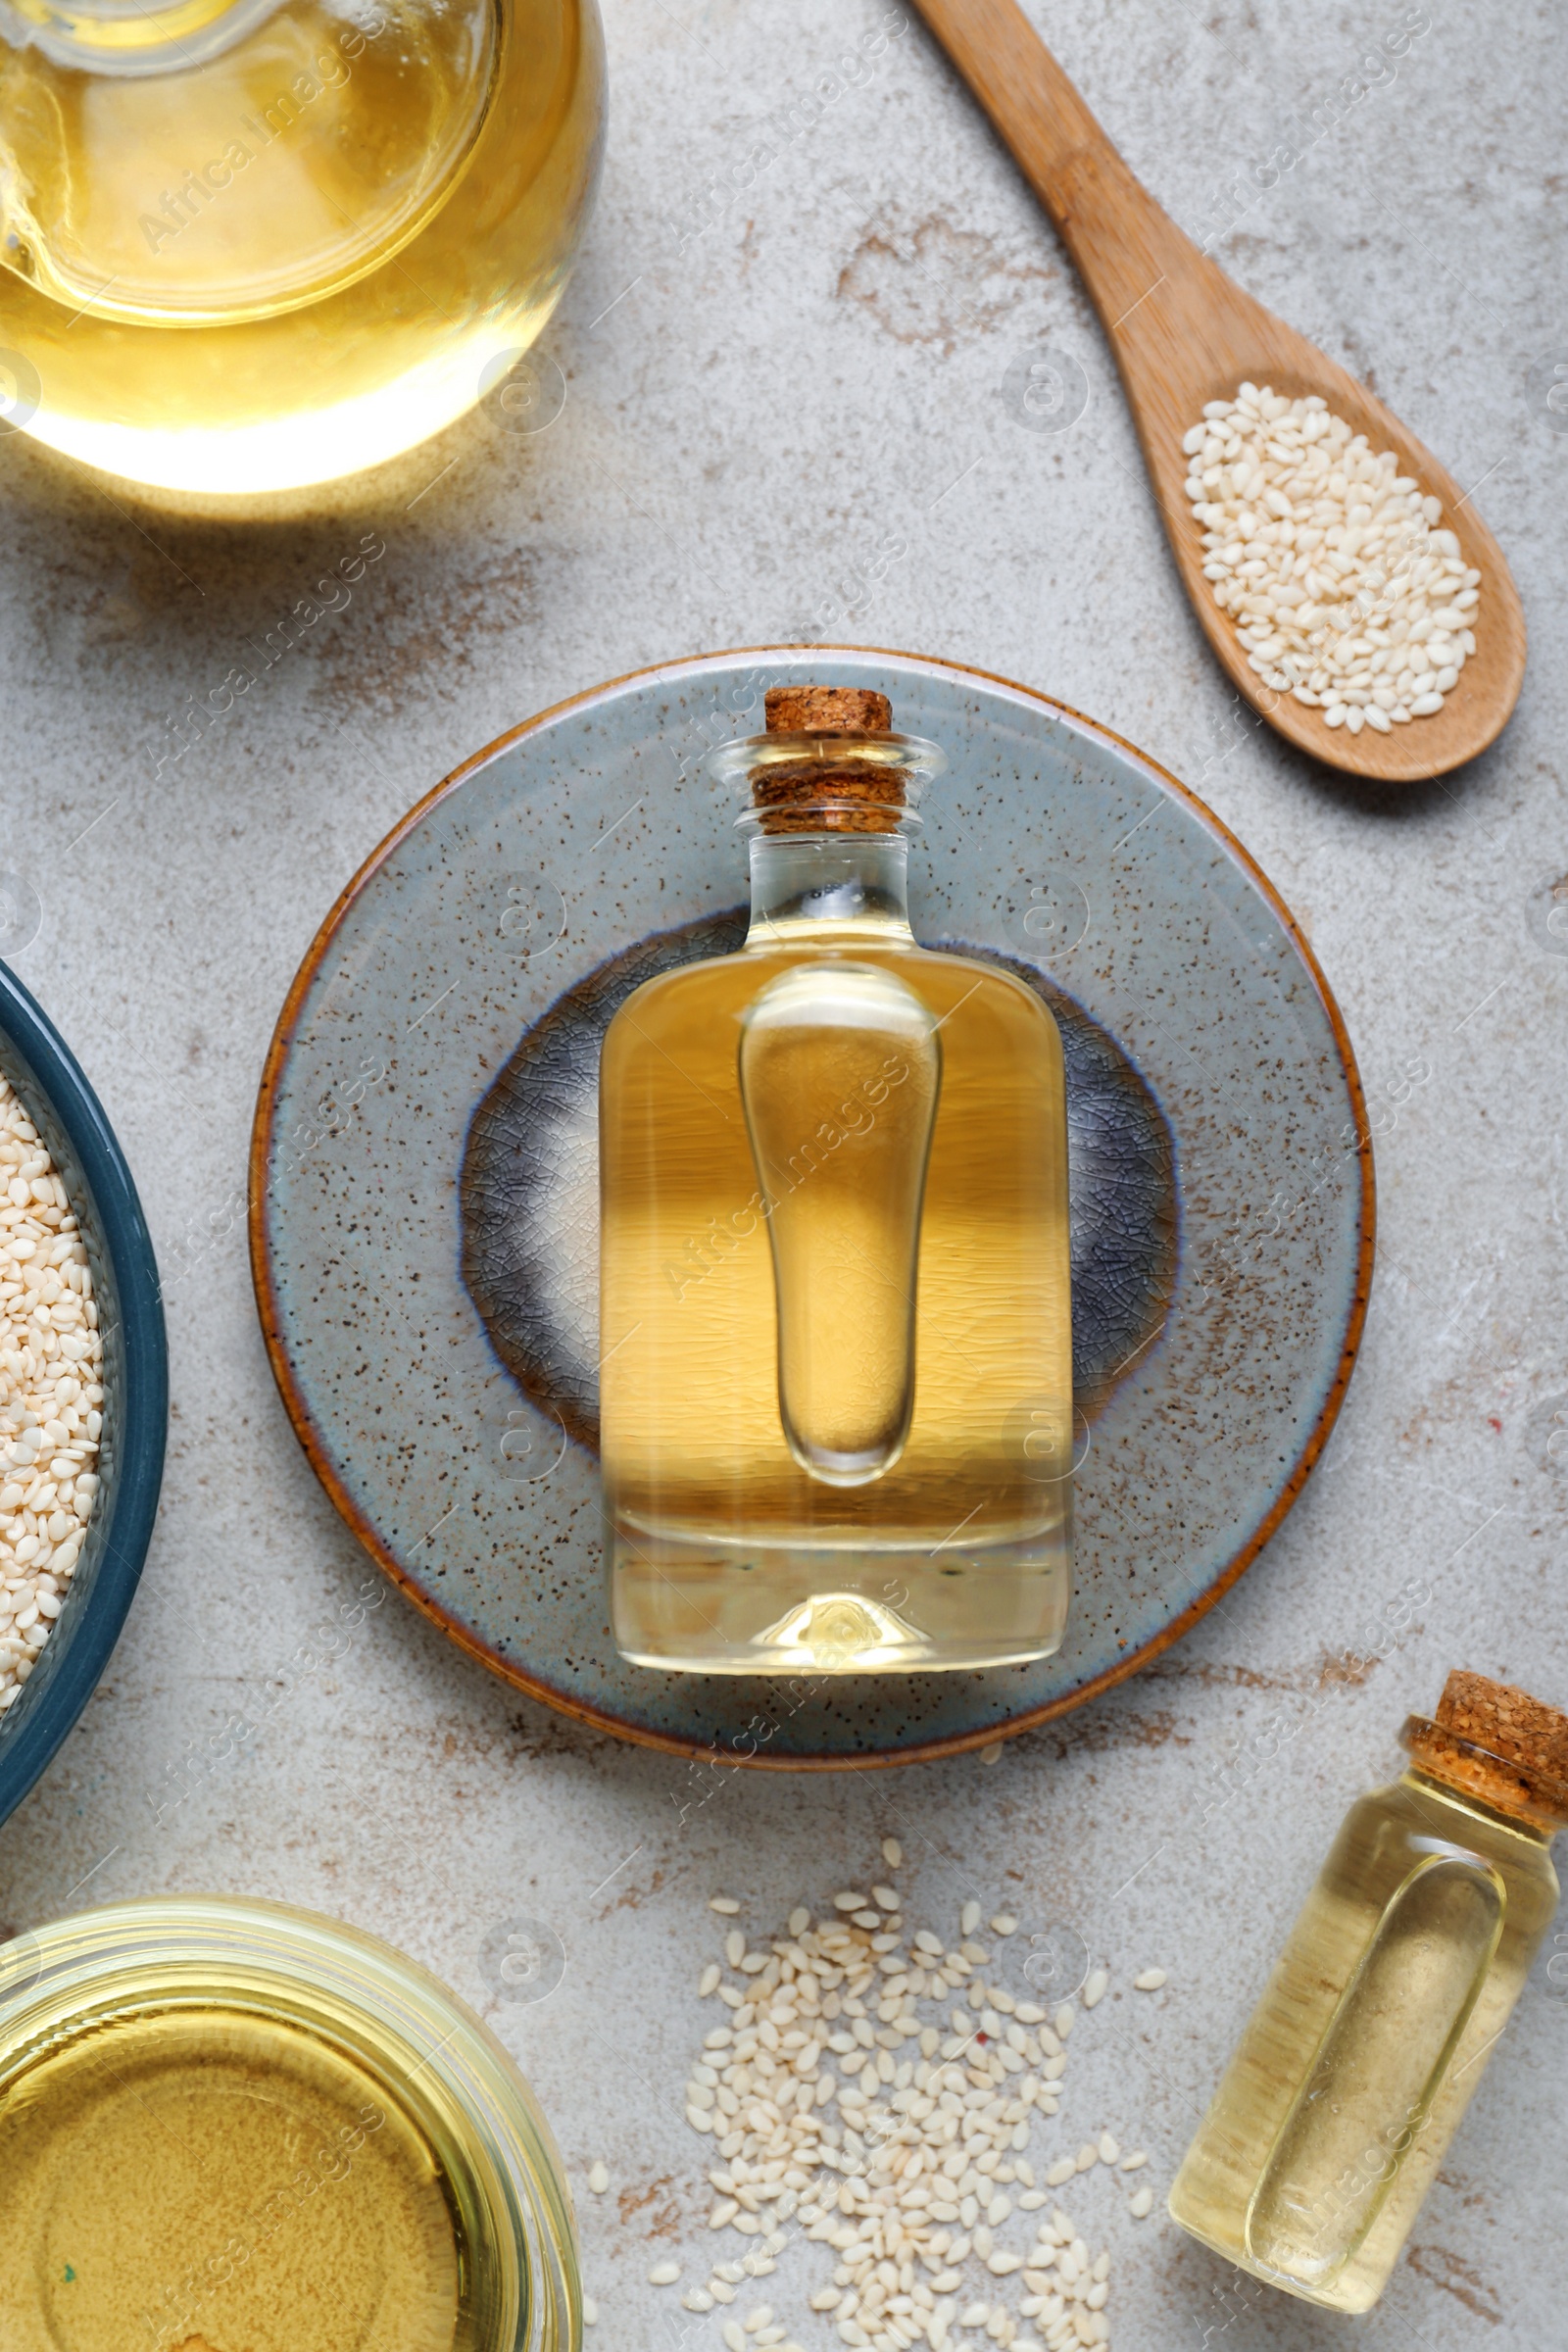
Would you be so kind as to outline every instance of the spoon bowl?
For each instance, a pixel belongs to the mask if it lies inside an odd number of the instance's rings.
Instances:
[[[1013,0],[915,0],[920,12],[997,128],[1067,244],[1112,346],[1178,571],[1219,662],[1243,697],[1283,736],[1310,757],[1373,783],[1410,783],[1446,773],[1475,757],[1498,736],[1518,700],[1527,639],[1520,600],[1501,552],[1462,487],[1386,407],[1340,365],[1248,295],[1171,220],[1138,181]],[[1481,574],[1475,646],[1440,711],[1385,733],[1327,728],[1321,712],[1263,683],[1202,572],[1206,552],[1184,487],[1189,466],[1181,442],[1210,401],[1233,400],[1245,381],[1292,399],[1316,394],[1378,453],[1393,451],[1400,470],[1443,506],[1442,526],[1456,532],[1464,562]]]

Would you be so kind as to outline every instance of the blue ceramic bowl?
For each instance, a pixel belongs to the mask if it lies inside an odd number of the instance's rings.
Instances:
[[[108,1663],[139,1578],[156,1515],[164,1461],[168,1405],[167,1344],[159,1282],[151,1240],[127,1163],[91,1086],[49,1019],[6,965],[0,961],[0,1065],[47,1146],[77,1216],[87,1250],[104,1346],[99,1501],[62,1612],[20,1697],[0,1720],[0,1822],[9,1816],[37,1780],[85,1706]]]

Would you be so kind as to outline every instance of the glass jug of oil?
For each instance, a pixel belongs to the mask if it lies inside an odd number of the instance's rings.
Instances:
[[[395,456],[461,416],[535,339],[562,292],[594,190],[604,123],[604,41],[591,0],[0,0],[0,418],[75,460],[162,490],[220,500],[290,490],[348,474]]]

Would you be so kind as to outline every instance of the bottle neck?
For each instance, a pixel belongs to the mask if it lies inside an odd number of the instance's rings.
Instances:
[[[765,948],[786,942],[867,943],[897,947],[913,947],[907,905],[907,839],[898,833],[757,833],[750,841],[752,903],[747,947]]]
[[[1531,1819],[1500,1804],[1491,1802],[1471,1788],[1457,1787],[1419,1762],[1411,1762],[1402,1776],[1405,1783],[1427,1797],[1437,1796],[1461,1813],[1468,1813],[1541,1847],[1549,1849],[1556,1828],[1551,1822]]]

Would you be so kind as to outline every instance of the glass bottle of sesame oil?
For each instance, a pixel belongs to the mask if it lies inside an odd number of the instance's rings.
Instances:
[[[1060,1037],[1041,996],[992,964],[916,947],[905,903],[913,793],[944,761],[934,746],[891,732],[886,698],[862,689],[787,688],[766,695],[767,735],[724,747],[712,763],[722,779],[748,787],[753,907],[744,949],[648,981],[615,1013],[601,1062],[601,1421],[612,1617],[617,1646],[633,1662],[698,1672],[855,1672],[985,1667],[1049,1655],[1061,1642],[1070,1579],[1072,1401],[1064,1086]]]
[[[393,457],[460,416],[532,343],[560,296],[593,191],[603,120],[603,49],[594,0],[179,0],[153,10],[138,0],[0,0],[0,428],[24,429],[72,458],[164,490],[225,500],[317,484]]]
[[[1342,2313],[1363,2313],[1377,2301],[1494,2046],[1505,2026],[1557,1902],[1558,1883],[1547,1851],[1555,1829],[1568,1825],[1568,1717],[1511,1687],[1461,1671],[1450,1675],[1434,1719],[1410,1718],[1402,1734],[1412,1763],[1399,1782],[1365,1795],[1350,1810],[1169,2193],[1172,2218],[1233,2264],[1293,2294]]]

